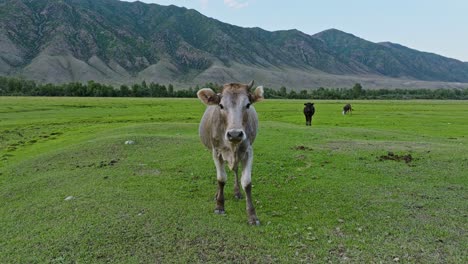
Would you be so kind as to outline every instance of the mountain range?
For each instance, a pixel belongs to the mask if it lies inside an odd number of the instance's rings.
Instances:
[[[245,28],[232,25],[205,16],[194,10],[175,6],[164,6],[139,2],[123,2],[116,0],[0,0],[0,76],[18,76],[44,83],[85,82],[91,80],[112,84],[128,84],[141,81],[188,86],[202,85],[206,83],[247,82],[253,79],[259,83],[274,88],[282,86],[295,89],[326,87],[349,87],[360,82],[364,88],[444,88],[468,87],[468,63],[434,54],[415,50],[392,42],[374,43],[334,28],[310,36],[298,30],[268,31],[258,28]]]

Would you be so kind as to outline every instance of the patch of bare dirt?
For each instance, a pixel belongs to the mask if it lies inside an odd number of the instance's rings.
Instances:
[[[383,155],[379,157],[379,161],[389,160],[398,161],[403,161],[407,164],[408,164],[414,160],[414,159],[411,154],[402,155],[398,155],[392,152],[388,152],[387,155]]]
[[[293,147],[293,149],[298,150],[307,151],[311,151],[312,149],[306,146],[301,145]]]

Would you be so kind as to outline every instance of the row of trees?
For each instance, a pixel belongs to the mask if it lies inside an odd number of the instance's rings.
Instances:
[[[363,89],[361,84],[357,83],[351,88],[325,88],[321,87],[314,90],[301,90],[300,92],[290,91],[288,92],[286,88],[282,87],[278,90],[268,89],[270,88],[265,89],[265,93],[266,97],[271,98],[305,99],[443,99],[464,100],[468,100],[468,88],[460,89],[449,89],[445,88],[433,89]]]
[[[192,88],[185,90],[179,90],[175,91],[173,85],[169,84],[168,86],[152,83],[148,84],[144,81],[140,84],[134,84],[130,86],[126,85],[122,85],[117,88],[113,86],[90,81],[85,84],[84,83],[74,82],[62,84],[37,84],[33,81],[14,78],[0,77],[0,95],[7,96],[65,96],[88,97],[196,97],[196,90]]]
[[[34,81],[0,76],[0,96],[66,96],[91,97],[196,97],[196,92],[201,88],[198,86],[187,89],[174,89],[173,85],[162,85],[152,82],[148,85],[144,80],[141,84],[123,85],[116,87],[91,81],[85,84],[77,82],[63,84],[36,84]],[[468,100],[468,88],[460,89],[365,89],[358,83],[351,88],[320,88],[313,90],[290,91],[284,86],[277,90],[269,88],[264,88],[265,98],[292,99],[445,99]],[[209,87],[217,91],[221,89],[220,85],[211,83],[207,83],[204,87]]]

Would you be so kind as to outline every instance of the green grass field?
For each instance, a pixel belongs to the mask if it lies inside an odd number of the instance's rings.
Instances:
[[[468,101],[353,101],[353,115],[341,116],[342,101],[315,101],[316,111],[312,127],[306,127],[302,111],[304,100],[266,100],[255,105],[260,119],[259,135],[254,145],[253,196],[261,226],[248,226],[244,202],[233,199],[233,177],[230,173],[226,190],[226,216],[214,215],[216,183],[215,168],[209,153],[198,139],[198,123],[206,107],[196,99],[68,98],[0,97],[0,263],[300,263],[344,262],[355,263],[467,263],[468,191]],[[127,140],[136,141],[133,145],[123,144]],[[406,155],[406,161],[397,159]]]

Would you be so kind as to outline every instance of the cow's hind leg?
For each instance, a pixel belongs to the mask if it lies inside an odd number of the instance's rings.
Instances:
[[[251,225],[260,225],[260,222],[257,216],[252,200],[251,191],[252,187],[251,180],[251,173],[253,158],[253,152],[251,148],[242,160],[242,177],[241,182],[246,195],[246,208],[248,219],[248,223]]]
[[[242,195],[240,191],[239,184],[238,169],[237,165],[234,169],[235,178],[234,187],[234,197],[237,199],[242,199]]]
[[[224,189],[225,183],[227,179],[227,175],[225,169],[224,162],[222,158],[222,156],[217,154],[216,151],[213,151],[213,159],[216,167],[217,173],[217,178],[218,186],[216,196],[216,207],[214,212],[218,214],[223,214],[225,213],[224,204],[225,199],[224,196]]]

